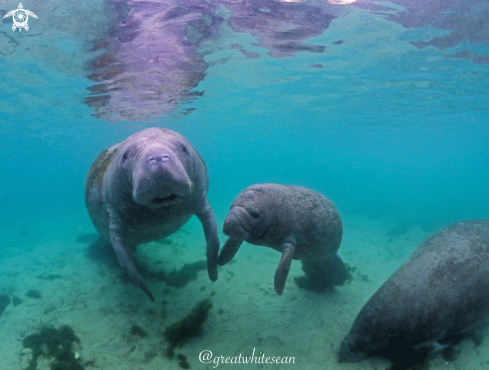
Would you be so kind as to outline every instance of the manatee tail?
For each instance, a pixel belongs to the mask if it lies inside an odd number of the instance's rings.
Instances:
[[[349,278],[349,274],[341,258],[337,254],[334,257],[326,260],[317,261],[313,260],[302,260],[302,269],[306,276],[297,278],[295,279],[297,284],[304,289],[316,291],[321,291],[330,290],[332,287],[342,285]]]

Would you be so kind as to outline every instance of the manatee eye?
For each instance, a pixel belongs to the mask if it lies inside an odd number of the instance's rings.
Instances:
[[[188,154],[188,150],[185,145],[182,145],[182,151],[187,154]]]
[[[255,219],[259,218],[259,214],[255,211],[250,211],[249,214]]]
[[[123,160],[127,160],[128,155],[127,152],[125,152],[122,157]]]

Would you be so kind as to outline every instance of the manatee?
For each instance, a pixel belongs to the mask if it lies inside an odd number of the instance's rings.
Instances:
[[[217,259],[219,248],[216,219],[206,196],[209,184],[206,166],[201,157],[183,136],[168,129],[156,128],[148,128],[132,135],[124,141],[113,146],[101,153],[90,168],[85,185],[85,200],[89,215],[100,236],[94,243],[107,243],[112,245],[121,267],[144,292],[154,301],[154,298],[145,282],[137,270],[132,252],[138,245],[163,238],[173,233],[183,226],[193,215],[197,216],[202,224],[207,244],[207,263],[208,275],[212,281],[218,280]]]
[[[339,215],[333,204],[325,197],[319,193],[303,187],[297,186],[266,183],[253,185],[242,191],[233,202],[224,223],[223,231],[228,238],[223,247],[217,261],[220,266],[225,265],[234,257],[243,241],[256,245],[269,247],[282,253],[281,259],[274,275],[274,286],[277,294],[282,295],[291,264],[293,258],[301,260],[303,269],[307,277],[324,284],[335,285],[341,285],[347,278],[348,274],[341,258],[336,254],[342,239],[342,223]]]
[[[489,220],[474,220],[454,224],[439,232],[423,243],[399,269],[382,285],[363,307],[354,321],[350,331],[341,343],[340,355],[347,361],[356,362],[373,352],[390,357],[408,352],[432,354],[438,350],[446,348],[462,335],[478,328],[486,322],[489,316]]]

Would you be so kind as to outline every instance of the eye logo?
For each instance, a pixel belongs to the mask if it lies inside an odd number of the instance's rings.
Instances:
[[[14,31],[18,28],[20,33],[23,27],[27,32],[29,29],[29,27],[27,23],[28,21],[29,15],[37,19],[38,18],[33,12],[23,9],[23,4],[19,2],[18,9],[13,10],[4,15],[3,18],[6,18],[11,16],[13,17],[13,21],[12,30]]]

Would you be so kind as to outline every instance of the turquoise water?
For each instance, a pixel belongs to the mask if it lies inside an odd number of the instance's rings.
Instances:
[[[33,11],[39,19],[29,18],[29,31],[11,31],[12,19],[0,23],[0,103],[1,211],[0,218],[2,265],[9,266],[1,276],[4,293],[21,296],[34,285],[42,291],[37,269],[23,262],[43,257],[43,274],[66,265],[64,275],[77,268],[68,257],[77,250],[83,262],[82,246],[73,242],[78,234],[93,233],[83,199],[84,182],[90,166],[100,151],[149,126],[165,127],[183,134],[205,160],[210,176],[209,200],[214,210],[220,230],[233,198],[250,184],[266,182],[301,185],[319,191],[334,202],[345,224],[344,256],[366,247],[372,256],[388,253],[393,259],[379,276],[372,272],[374,284],[361,293],[352,312],[342,318],[335,347],[346,333],[358,308],[423,240],[449,225],[459,221],[489,217],[489,154],[487,24],[481,20],[488,8],[485,2],[422,5],[412,1],[376,2],[362,1],[344,6],[318,1],[289,3],[276,1],[157,3],[107,1],[61,2],[54,1],[24,2],[24,8]],[[67,313],[59,317],[24,298],[30,308],[17,312],[11,305],[0,318],[5,326],[10,318],[17,324],[2,332],[8,363],[0,361],[0,369],[21,369],[18,353],[22,344],[14,338],[34,332],[37,324],[32,318],[58,326],[62,323],[72,325],[84,344],[97,336],[80,335],[82,325]],[[188,228],[199,252],[175,259],[174,269],[199,259],[205,240],[194,219]],[[223,276],[212,287],[203,272],[196,289],[184,293],[191,307],[195,304],[201,283],[218,293],[231,289]],[[131,359],[143,369],[180,368],[160,353],[150,360]],[[319,367],[324,360],[317,347],[302,351],[302,366]],[[230,272],[243,271],[243,278],[254,285],[250,263],[243,258]],[[403,242],[386,248],[388,234],[400,229]],[[174,16],[147,23],[136,22],[174,9]],[[77,306],[73,315],[86,315],[94,297],[87,295],[84,308]],[[279,255],[263,251],[271,264],[262,271],[273,272]],[[99,360],[95,368],[124,368],[122,363]],[[202,339],[207,345],[220,337],[208,326]],[[90,349],[92,355],[111,352],[106,342]],[[144,300],[135,287],[125,284],[132,300]],[[224,310],[247,309],[236,294],[236,307],[230,301]],[[283,338],[280,325],[262,338]],[[196,353],[186,350],[192,367],[200,368]],[[328,298],[307,295],[312,304],[327,304]],[[6,12],[16,8],[18,3],[3,1],[0,6]],[[258,323],[270,315],[264,306],[258,310]],[[363,230],[370,237],[355,239],[353,229]],[[278,349],[265,341],[260,341],[262,350]],[[349,257],[361,269],[366,260]],[[162,58],[152,64],[137,58]],[[348,369],[353,367],[332,362],[327,365]],[[118,62],[103,62],[110,53]],[[71,290],[67,282],[56,291]],[[283,348],[296,348],[292,339]],[[459,361],[472,361],[472,353]],[[155,289],[161,300],[163,287]],[[311,312],[308,323],[315,327]],[[323,357],[333,358],[329,350]],[[300,301],[302,292],[295,287]]]

